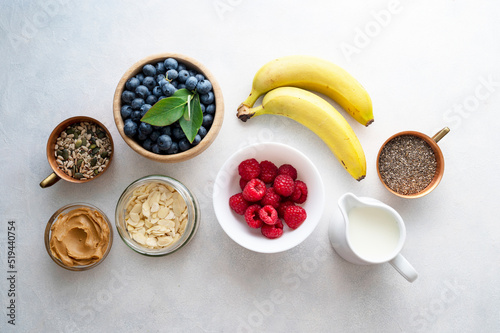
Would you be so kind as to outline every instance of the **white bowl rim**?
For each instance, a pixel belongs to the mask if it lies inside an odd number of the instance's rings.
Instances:
[[[274,142],[263,142],[245,146],[234,153],[228,158],[219,171],[214,184],[213,197],[214,210],[219,224],[228,236],[239,245],[255,252],[264,253],[276,253],[288,250],[298,245],[303,241],[313,232],[323,215],[325,195],[323,182],[320,174],[316,167],[308,157],[297,149],[282,143]],[[241,192],[239,185],[239,177],[237,171],[238,164],[245,159],[255,157],[260,162],[267,159],[279,166],[287,162],[297,168],[299,180],[304,180],[308,186],[308,198],[304,206],[308,215],[306,221],[297,230],[291,230],[285,224],[283,236],[277,239],[268,239],[263,236],[259,229],[252,229],[246,225],[242,216],[238,215],[231,210],[228,203],[230,195]],[[241,220],[241,225],[234,224],[235,220]],[[279,152],[281,158],[271,152]],[[265,157],[259,157],[260,153]]]

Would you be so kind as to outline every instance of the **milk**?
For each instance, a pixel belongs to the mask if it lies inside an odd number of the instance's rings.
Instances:
[[[388,260],[394,255],[400,239],[400,231],[397,220],[390,213],[385,210],[380,209],[376,207],[364,206],[355,207],[348,212],[348,216],[349,222],[347,228],[347,236],[352,249],[358,256],[368,261],[377,262]]]

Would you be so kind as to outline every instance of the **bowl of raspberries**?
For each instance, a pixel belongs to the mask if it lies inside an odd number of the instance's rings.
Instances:
[[[251,145],[243,148],[232,155],[225,163],[219,172],[214,185],[213,202],[216,215],[219,223],[228,236],[240,245],[255,252],[266,253],[275,253],[285,251],[299,244],[309,236],[317,225],[323,213],[324,203],[324,189],[321,177],[315,166],[303,153],[285,144],[268,142]]]
[[[113,106],[114,119],[118,130],[123,139],[134,151],[152,160],[166,163],[181,162],[196,156],[205,150],[215,139],[222,125],[224,109],[224,104],[220,86],[208,69],[195,59],[177,53],[163,53],[144,58],[133,65],[126,71],[119,82],[115,91]]]

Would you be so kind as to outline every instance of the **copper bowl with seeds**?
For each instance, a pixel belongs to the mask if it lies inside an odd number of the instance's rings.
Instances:
[[[45,188],[51,186],[61,179],[74,183],[84,183],[100,177],[108,168],[113,158],[114,152],[114,145],[112,137],[109,131],[102,123],[95,119],[87,116],[75,116],[65,120],[55,127],[48,139],[46,149],[47,158],[53,172],[40,183],[41,188]]]
[[[451,130],[447,126],[431,137],[416,131],[403,131],[392,136],[385,141],[378,152],[377,161],[377,173],[384,187],[392,193],[403,198],[419,198],[425,196],[436,188],[442,179],[444,172],[444,158],[441,150],[437,143]]]

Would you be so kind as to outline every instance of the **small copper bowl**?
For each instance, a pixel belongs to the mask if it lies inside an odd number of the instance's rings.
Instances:
[[[74,183],[84,183],[97,178],[103,174],[109,167],[114,155],[114,146],[112,137],[108,129],[100,122],[93,118],[85,116],[74,116],[76,117],[68,118],[55,127],[48,139],[46,149],[47,158],[53,172],[40,183],[40,187],[45,188],[51,186],[61,179]],[[87,178],[77,179],[70,176],[58,168],[55,154],[54,156],[56,142],[61,132],[71,125],[80,122],[87,122],[94,123],[104,130],[110,141],[112,151],[107,165],[102,172],[91,178]]]
[[[414,131],[404,131],[396,134],[387,139],[383,144],[380,149],[377,156],[377,173],[382,183],[387,190],[396,195],[403,198],[410,198],[410,199],[422,197],[434,190],[438,185],[442,178],[444,173],[444,158],[441,150],[437,143],[451,130],[447,126],[433,136],[432,138],[420,132]],[[434,153],[437,162],[436,169],[434,176],[428,185],[422,190],[416,193],[410,194],[403,194],[395,191],[386,184],[380,172],[379,163],[381,153],[385,146],[392,140],[397,137],[406,135],[413,136],[421,139],[428,143]]]

